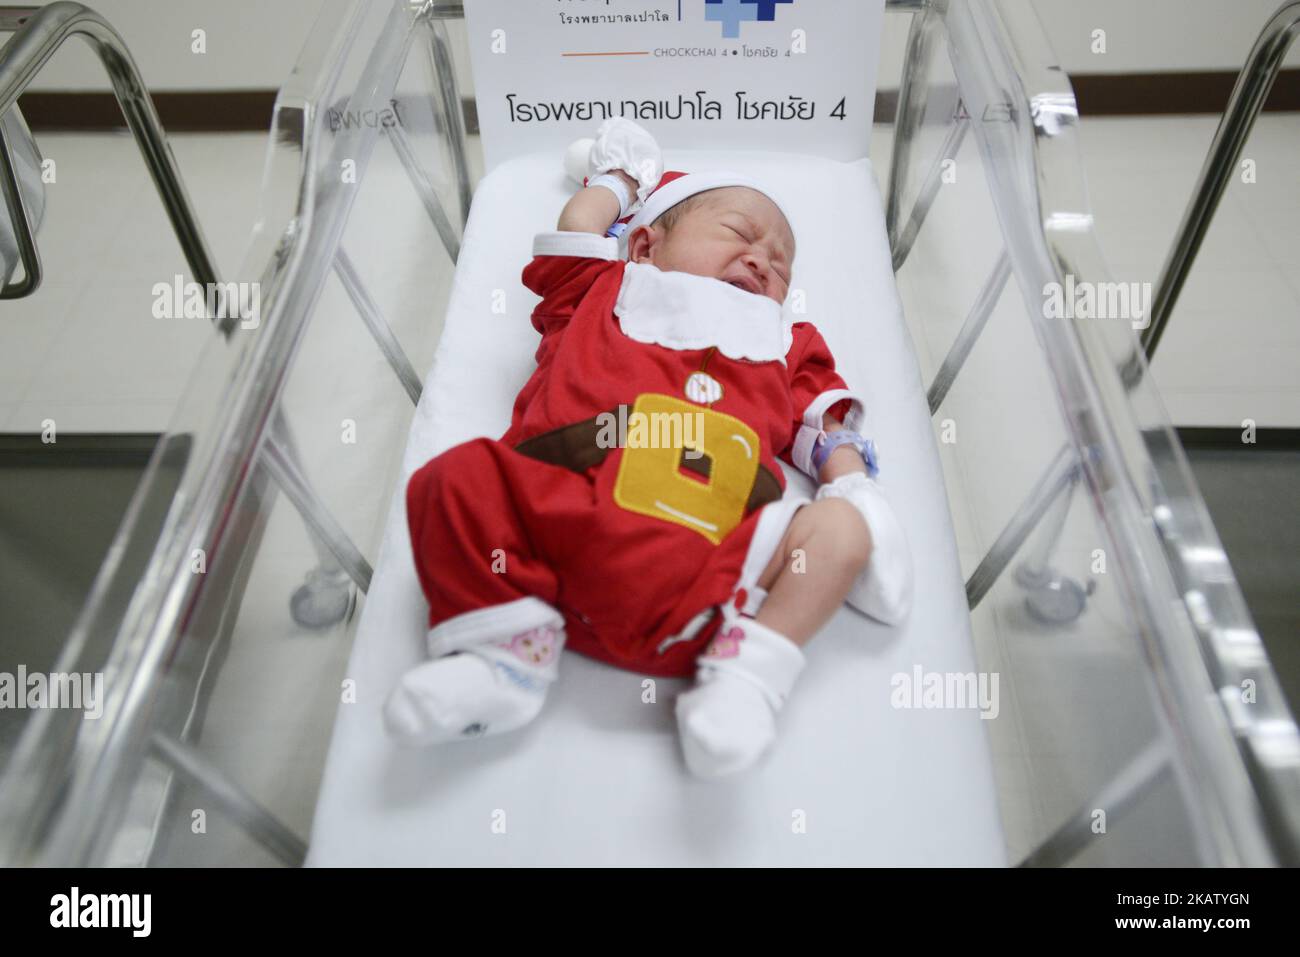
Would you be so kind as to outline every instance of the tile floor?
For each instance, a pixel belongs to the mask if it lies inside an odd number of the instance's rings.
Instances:
[[[33,431],[50,417],[65,431],[163,431],[214,335],[200,321],[151,318],[152,285],[187,271],[131,140],[124,136],[45,134],[39,145],[58,165],[39,239],[48,278],[33,299],[0,305],[0,431]],[[1172,421],[1181,425],[1300,425],[1300,273],[1295,240],[1300,208],[1300,114],[1269,114],[1260,119],[1245,154],[1256,161],[1256,183],[1233,181],[1153,367]],[[310,546],[294,511],[281,500],[271,518],[210,711],[204,750],[300,833],[306,834],[350,641],[350,629],[305,636],[287,617],[287,596],[314,562]],[[316,374],[291,379],[285,399],[319,489],[364,552],[375,554],[411,408],[335,282],[329,283],[298,363]],[[1062,436],[1053,431],[1054,408],[1017,291],[1008,290],[935,423],[954,416],[961,440],[941,446],[963,567],[969,574]],[[1096,765],[1066,770],[1054,765],[1052,735],[1061,729],[1036,725],[1029,717],[1045,695],[1074,693],[1051,677],[1084,661],[1113,674],[1124,670],[1125,655],[1106,636],[1124,631],[1119,612],[1103,599],[1071,635],[1047,635],[1021,611],[1022,596],[1004,581],[973,619],[983,667],[1036,669],[1044,680],[1009,691],[1008,720],[991,736],[1013,860],[1070,808],[1069,797],[1101,774],[1113,753],[1099,740]],[[1208,117],[1084,120],[1083,159],[1102,248],[1116,278],[1153,283],[1216,124]],[[975,239],[989,212],[978,190],[944,199],[948,228],[923,234],[928,259],[953,265],[947,284],[919,283],[900,273],[900,285],[924,376],[933,376],[997,249]],[[235,275],[257,214],[265,135],[173,136],[173,148],[223,275]],[[380,301],[420,372],[428,367],[451,270],[441,258],[425,263],[437,239],[412,233],[413,241],[382,250],[352,250]],[[1091,549],[1105,537],[1076,496],[1059,562],[1084,581]],[[202,849],[185,846],[185,859],[227,864],[241,859],[235,842],[211,841]],[[889,130],[880,128],[871,151],[883,186],[887,170]],[[1016,443],[1026,467],[1009,469],[994,457],[1008,443]],[[356,422],[364,441],[341,446],[338,429],[345,418]],[[1057,791],[1040,783],[1054,774],[1064,780]]]

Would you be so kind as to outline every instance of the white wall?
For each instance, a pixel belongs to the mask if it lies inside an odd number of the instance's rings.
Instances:
[[[1239,70],[1260,31],[1282,0],[1034,0],[1034,5],[1066,73],[1110,73],[1168,71]],[[1090,52],[1092,30],[1105,29],[1107,52],[1101,56]],[[1300,47],[1293,48],[1284,64],[1300,67]]]
[[[151,90],[278,88],[288,74],[324,0],[89,0],[125,37]],[[1279,4],[1279,0],[1032,0],[1061,65],[1069,73],[1235,70],[1239,68],[1259,30]],[[54,90],[108,89],[97,60],[84,44],[75,41],[60,51],[32,88]],[[879,83],[882,88],[896,88],[910,16],[902,14],[887,14]],[[206,29],[208,52],[202,56],[191,53],[191,31]],[[1091,53],[1092,30],[1106,30],[1107,52],[1101,55]],[[450,24],[458,47],[465,48],[461,24]],[[1287,58],[1287,66],[1300,66],[1299,44]],[[470,90],[468,66],[462,62],[462,89]]]
[[[235,89],[278,89],[294,64],[321,7],[322,0],[85,0],[86,4],[104,16],[124,38],[150,90]],[[106,90],[110,87],[97,57],[86,43],[74,37],[58,52],[32,85],[33,90]],[[201,55],[191,52],[193,30],[205,30],[207,52]]]
[[[1058,64],[1069,74],[1176,72],[1240,70],[1259,32],[1282,0],[1032,0]],[[888,14],[886,19],[878,88],[889,89],[898,87],[910,16],[905,14]],[[1092,53],[1092,34],[1095,29],[1105,30],[1106,53]],[[1284,66],[1300,68],[1300,42],[1289,53]],[[1031,0],[1009,0],[1028,4]]]

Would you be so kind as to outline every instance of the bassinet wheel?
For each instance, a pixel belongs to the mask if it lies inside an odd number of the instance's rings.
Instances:
[[[1056,575],[1033,590],[1025,598],[1026,607],[1031,616],[1040,621],[1053,624],[1063,624],[1077,619],[1082,613],[1086,605],[1088,592],[1075,580],[1066,576]]]
[[[293,592],[290,601],[291,615],[295,623],[303,627],[318,630],[326,628],[350,618],[355,608],[356,594],[352,582],[342,570],[328,570],[317,568],[308,573],[306,581]]]

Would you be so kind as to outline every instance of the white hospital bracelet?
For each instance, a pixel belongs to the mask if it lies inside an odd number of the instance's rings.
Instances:
[[[587,187],[602,186],[612,191],[618,199],[620,206],[619,219],[625,216],[633,199],[631,192],[625,183],[619,178],[611,173],[606,173],[588,180]]]

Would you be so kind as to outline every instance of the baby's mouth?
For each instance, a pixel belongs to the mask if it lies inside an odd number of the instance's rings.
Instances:
[[[728,284],[747,292],[762,295],[762,290],[757,281],[751,277],[740,277],[724,280]]]

